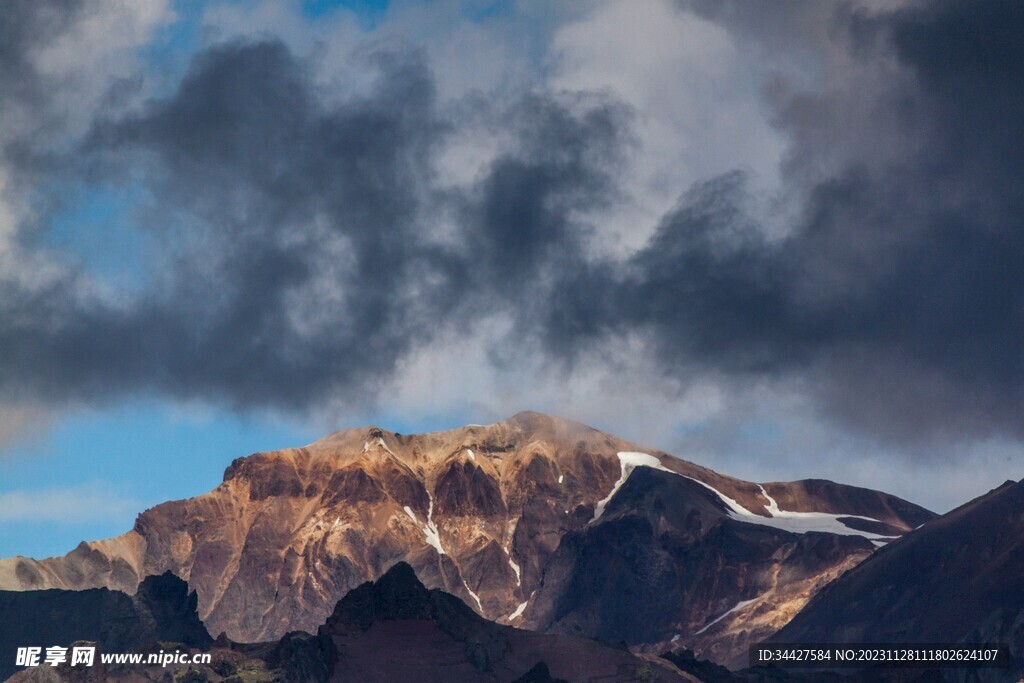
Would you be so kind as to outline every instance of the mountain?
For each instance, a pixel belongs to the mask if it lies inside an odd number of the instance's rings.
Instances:
[[[420,682],[541,680],[678,681],[686,680],[663,660],[640,658],[627,650],[600,644],[593,640],[571,636],[535,633],[493,623],[479,616],[462,601],[438,589],[427,591],[408,564],[399,563],[376,582],[363,584],[342,599],[319,633],[321,638],[329,638],[335,649],[335,680],[386,681],[416,680]]]
[[[819,593],[795,618],[772,638],[777,642],[943,642],[1004,643],[1010,646],[1014,670],[980,670],[972,672],[973,680],[1018,680],[1024,677],[1024,482],[1009,481],[994,490],[932,521],[879,551]]]
[[[706,658],[738,668],[747,665],[747,648],[777,631],[823,586],[871,554],[875,547],[868,539],[856,534],[800,533],[748,521],[745,516],[737,515],[712,491],[692,480],[649,467],[634,472],[609,504],[598,523],[568,532],[548,563],[543,583],[533,598],[524,625],[537,630],[591,635],[608,641],[648,644],[647,651],[655,652],[682,644]]]
[[[683,645],[721,662],[739,656],[751,639],[769,635],[786,623],[821,587],[893,539],[934,517],[929,511],[883,493],[821,481],[757,484],[736,479],[574,422],[528,412],[494,424],[419,435],[403,435],[373,427],[343,430],[305,447],[256,454],[233,461],[215,491],[190,499],[162,504],[140,514],[132,530],[117,538],[82,544],[66,556],[41,560],[14,558],[0,561],[0,589],[109,587],[133,593],[143,577],[170,571],[186,579],[198,596],[199,614],[210,630],[244,642],[272,640],[294,630],[316,631],[346,592],[380,576],[397,561],[408,562],[426,585],[458,596],[482,616],[501,623],[660,648]]]
[[[169,641],[202,648],[210,645],[213,641],[196,614],[196,594],[189,592],[186,583],[168,572],[160,576],[149,576],[140,583],[134,595],[102,588],[76,591],[54,589],[22,592],[0,591],[0,681],[15,672],[15,654],[18,647],[35,646],[40,647],[67,646],[76,641],[102,641],[110,651],[125,651],[151,642]]]
[[[346,594],[315,636],[294,632],[273,643],[237,644],[221,638],[213,644],[207,636],[204,646],[189,648],[189,652],[210,652],[211,663],[164,668],[158,665],[103,666],[99,659],[92,669],[66,666],[55,671],[48,667],[23,670],[11,679],[12,683],[31,683],[37,681],[72,681],[91,674],[96,681],[187,681],[198,683],[217,681],[279,681],[283,683],[320,683],[351,681],[390,683],[396,681],[480,683],[552,683],[587,680],[672,682],[691,681],[666,659],[634,655],[627,650],[572,636],[535,633],[497,624],[482,618],[458,598],[439,590],[427,590],[409,565],[400,561],[375,582],[367,582]],[[63,603],[63,612],[77,607],[75,592],[48,591],[54,594],[51,607]],[[98,639],[100,651],[150,651],[152,647],[110,646],[111,640]],[[123,593],[105,592],[127,598]]]

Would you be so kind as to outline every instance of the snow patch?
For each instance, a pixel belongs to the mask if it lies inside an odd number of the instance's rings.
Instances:
[[[514,572],[516,577],[517,586],[521,586],[521,574],[519,565],[513,560],[511,555],[507,548],[505,551],[508,557],[508,561],[510,566]]]
[[[671,472],[661,464],[660,460],[654,456],[647,454],[635,452],[618,452],[621,475],[607,496],[596,504],[594,514],[591,523],[597,521],[603,513],[607,505],[625,482],[634,469],[639,466],[644,466]]]
[[[634,452],[619,452],[621,475],[609,494],[596,505],[592,523],[601,517],[607,505],[636,467],[648,467],[684,477],[699,484],[714,493],[726,506],[729,517],[737,521],[771,527],[798,534],[820,532],[841,535],[860,536],[869,540],[889,542],[893,537],[855,529],[844,524],[839,518],[854,518],[874,522],[880,521],[869,517],[850,514],[836,514],[820,512],[797,512],[781,510],[774,499],[759,485],[760,492],[769,502],[765,509],[771,516],[765,517],[752,513],[735,500],[702,481],[673,471],[665,467],[657,457],[649,454]]]
[[[528,600],[520,603],[514,612],[509,615],[508,619],[510,622],[521,617],[523,614],[528,604]]]
[[[699,635],[703,633],[712,626],[720,621],[727,616],[742,609],[748,605],[756,601],[756,598],[749,600],[738,602],[734,607],[722,614],[707,624],[695,633],[695,635]]]
[[[559,475],[558,479],[558,483],[561,484],[562,484],[564,479],[564,475]]]
[[[377,444],[387,452],[393,456],[395,455],[386,444],[380,436],[376,438]]]
[[[438,530],[432,519],[432,513],[434,502],[428,490],[429,503],[427,521],[421,528],[425,536],[427,543],[434,547],[440,556],[446,554],[441,544]]]
[[[747,513],[752,519],[744,519],[740,520],[781,529],[795,533],[820,532],[830,533],[838,535],[850,535],[861,536],[870,540],[891,540],[891,537],[851,528],[838,519],[842,517],[860,519],[873,522],[879,522],[872,518],[858,515],[846,514],[836,514],[820,512],[797,512],[781,510],[774,499],[759,485],[760,492],[770,502],[766,508],[772,518],[765,518]]]
[[[514,519],[509,521],[506,527],[506,532],[508,539],[507,543],[503,545],[503,549],[507,557],[510,566],[513,570],[516,576],[517,585],[521,585],[521,574],[519,565],[513,560],[510,549],[513,542],[515,533],[519,519]]]
[[[369,443],[365,441],[364,442],[362,452],[366,453],[369,449]]]
[[[408,506],[404,506],[404,510],[409,517],[411,518],[414,523],[418,523],[417,517],[412,509]]]
[[[466,451],[470,459],[475,462],[476,458],[474,452],[470,449],[466,449]]]
[[[482,613],[482,607],[481,602],[477,594],[470,589],[467,582],[463,579],[464,586],[469,594],[475,601],[478,607],[478,611]]]

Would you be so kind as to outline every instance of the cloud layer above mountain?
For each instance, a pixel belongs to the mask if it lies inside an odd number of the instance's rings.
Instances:
[[[1024,164],[1024,8],[1013,2],[878,3],[793,1],[762,6],[728,2],[578,4],[573,10],[528,2],[497,6],[393,4],[372,29],[342,9],[315,21],[275,5],[210,5],[190,16],[161,3],[12,2],[0,7],[0,191],[0,384],[6,411],[55,410],[146,395],[299,415],[385,410],[429,414],[456,411],[497,416],[530,405],[593,420],[623,416],[714,450],[717,434],[754,424],[763,436],[784,422],[791,433],[824,429],[904,458],[942,457],[935,444],[1018,444],[1024,435],[1024,190],[1018,175]]]

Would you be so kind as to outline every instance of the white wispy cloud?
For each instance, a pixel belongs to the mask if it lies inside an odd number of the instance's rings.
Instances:
[[[130,495],[126,495],[108,483],[96,481],[68,487],[53,487],[29,490],[15,490],[0,493],[0,523],[19,522],[44,522],[74,524],[121,519],[143,509],[144,505]]]

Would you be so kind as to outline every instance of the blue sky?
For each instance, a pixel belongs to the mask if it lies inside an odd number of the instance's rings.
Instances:
[[[373,421],[396,431],[419,432],[454,427],[470,420],[476,412],[466,405],[417,412],[411,416],[385,408],[359,408],[328,417],[266,411],[241,411],[205,402],[201,407],[155,396],[71,405],[13,427],[11,436],[0,443],[0,557],[19,555],[43,557],[66,553],[82,541],[110,537],[130,530],[137,513],[160,502],[198,495],[215,487],[231,460],[257,451],[304,445],[335,429]],[[154,212],[151,195],[133,176],[117,176],[113,182],[68,181],[62,173],[51,185],[42,184],[32,199],[45,219],[30,237],[34,247],[44,250],[64,266],[85,272],[99,284],[120,296],[133,296],[158,280],[166,265],[160,256],[168,241],[160,222],[171,219]],[[230,40],[230,35],[211,38],[209,14],[219,9],[256,14],[274,3],[174,1],[144,39],[128,51],[152,98],[168,95],[189,68],[195,54],[211,41]],[[324,27],[352,24],[369,37],[387,16],[389,0],[305,0],[280,7],[313,37]],[[508,3],[473,1],[460,6],[455,15],[471,23],[484,22],[508,10]],[[273,27],[256,25],[246,39],[269,34]],[[412,1],[405,8],[430,4]]]
[[[209,407],[184,406],[155,398],[142,398],[125,402],[72,409],[47,419],[44,425],[0,445],[0,557],[19,555],[43,557],[66,553],[82,541],[111,537],[130,529],[138,512],[161,502],[198,495],[217,486],[230,460],[259,451],[304,445],[324,435],[300,420],[278,419]],[[130,291],[144,286],[158,243],[142,223],[147,198],[142,190],[129,184],[63,186],[60,201],[40,238],[65,261],[87,270],[115,289]],[[176,19],[155,31],[151,42],[137,48],[140,60],[170,80],[184,71],[199,43],[204,3],[175,2]],[[338,12],[350,12],[363,30],[371,31],[387,12],[388,0],[309,0],[302,3],[301,16],[310,23],[336,19]]]
[[[949,4],[902,13],[866,0],[816,1],[723,7],[670,0],[552,3],[541,0],[142,1],[89,3],[80,14],[46,13],[44,3],[0,7],[12,38],[0,68],[0,379],[0,555],[45,556],[130,529],[137,512],[156,503],[207,492],[235,456],[310,442],[336,429],[369,424],[409,433],[491,422],[529,408],[563,415],[752,481],[821,477],[886,490],[939,510],[950,508],[1024,470],[1023,398],[1018,156],[1004,122],[1022,119],[987,58],[1015,64],[1017,42],[994,44],[986,55],[933,53],[946,22],[997,20]]]
[[[67,415],[40,436],[7,446],[3,456],[4,492],[0,492],[0,518],[4,532],[0,539],[0,555],[48,556],[69,551],[81,541],[110,537],[129,530],[137,513],[163,501],[190,497],[216,487],[231,459],[263,450],[305,445],[316,437],[300,429],[213,411],[198,414],[151,401],[142,401],[133,405]],[[68,499],[68,506],[49,513],[39,508],[22,510],[10,498],[10,491],[38,494],[53,489]],[[81,500],[85,509],[75,506]]]

